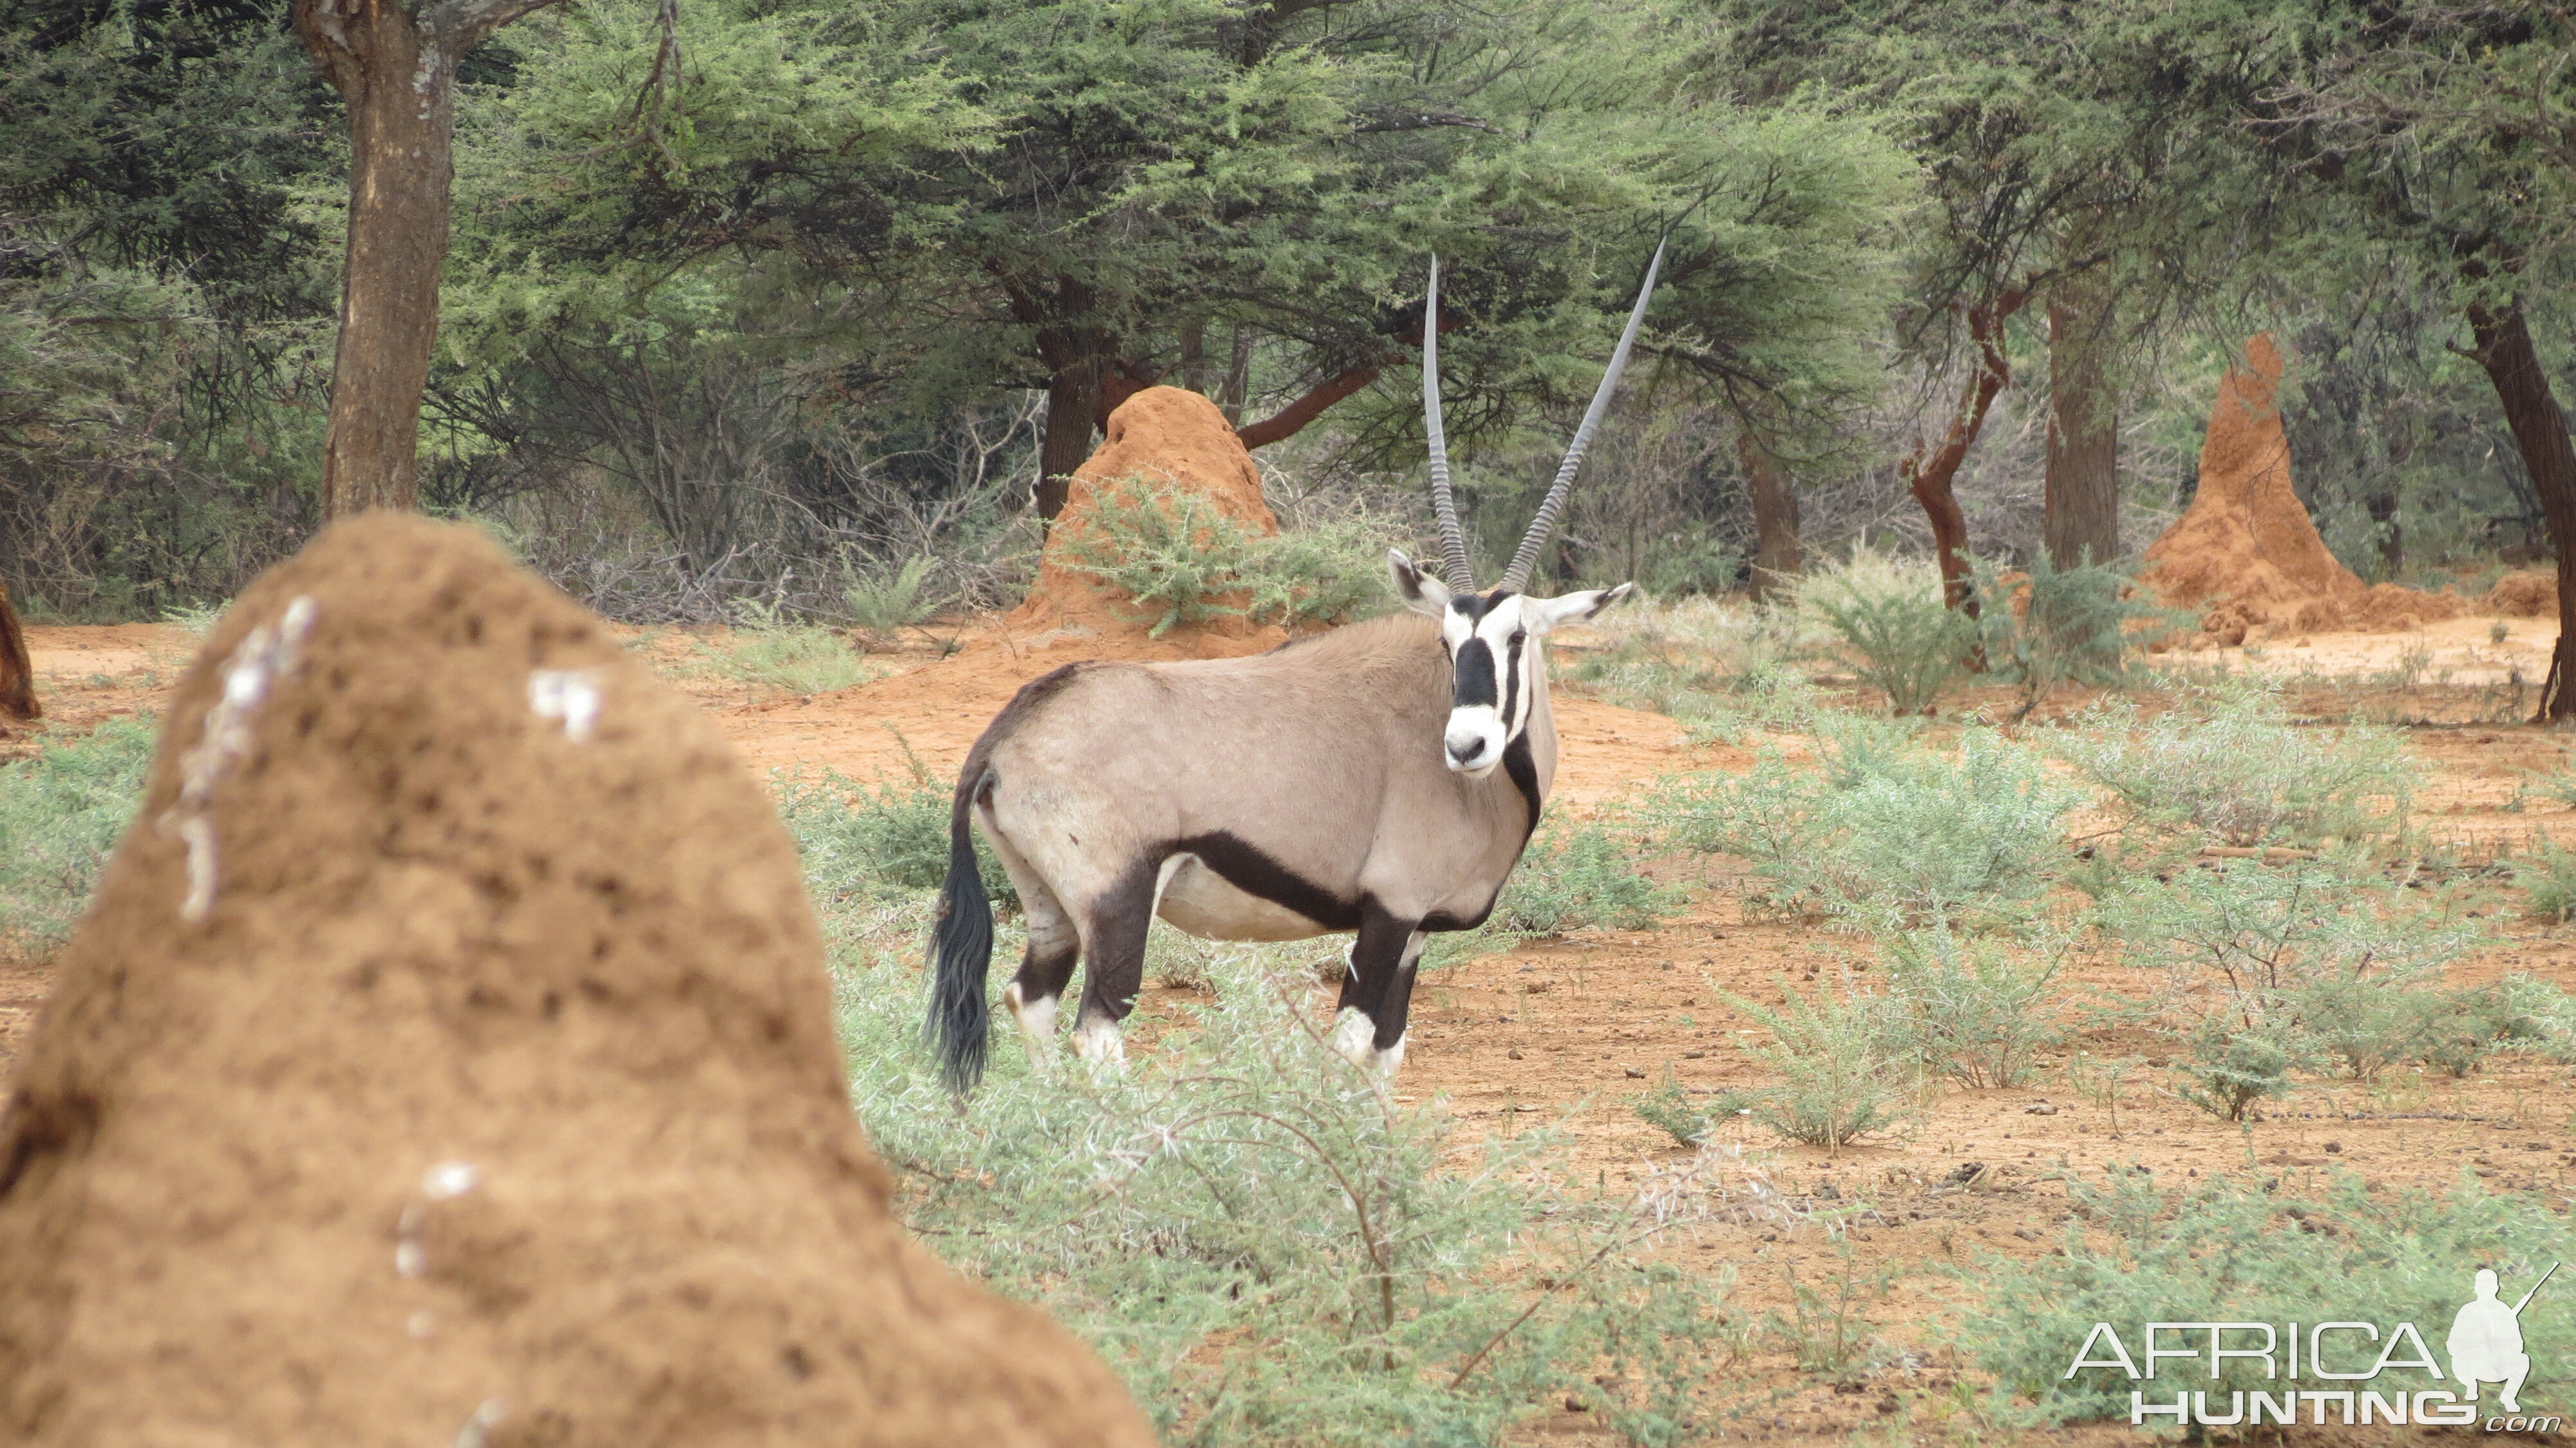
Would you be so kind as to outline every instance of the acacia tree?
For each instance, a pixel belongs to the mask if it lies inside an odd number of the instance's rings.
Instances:
[[[285,27],[286,0],[194,0],[124,8],[30,0],[0,26],[0,277],[0,570],[26,604],[83,612],[108,600],[146,611],[227,594],[301,540],[320,430],[303,401],[325,380],[308,346],[336,291],[334,246],[300,215],[313,188],[342,179],[325,116],[336,104]]]
[[[1638,121],[1639,91],[1668,84],[1653,46],[1662,16],[1646,3],[1569,8],[1522,2],[1470,12],[1411,0],[1350,4],[1177,0],[1139,9],[1087,0],[1004,8],[921,0],[946,53],[1020,80],[979,97],[998,109],[992,144],[960,159],[926,197],[956,217],[942,243],[977,265],[947,296],[957,347],[1024,339],[986,364],[999,380],[1035,361],[1049,400],[1038,508],[1050,516],[1111,409],[1144,385],[1207,378],[1207,338],[1231,334],[1221,399],[1240,412],[1255,344],[1281,402],[1267,416],[1241,416],[1237,434],[1251,448],[1281,442],[1371,386],[1420,344],[1414,306],[1427,252],[1448,258],[1453,324],[1501,346],[1464,344],[1452,354],[1462,444],[1566,390],[1541,356],[1591,339],[1632,260],[1687,203],[1654,147],[1672,137]],[[1382,413],[1360,429],[1383,439]]]
[[[2006,326],[2053,277],[2049,244],[2077,209],[2100,202],[2095,190],[2102,168],[2060,146],[2070,94],[2049,84],[2024,47],[2005,44],[2006,21],[1984,6],[1873,4],[1828,9],[1755,0],[1732,8],[1733,42],[1714,53],[1751,93],[1780,100],[1821,93],[1857,122],[1887,126],[1914,158],[1925,181],[1926,205],[1909,241],[1912,276],[1899,328],[1910,351],[1933,362],[1964,352],[1967,363],[1957,399],[1898,464],[1899,475],[1927,516],[1948,604],[1975,611],[1965,518],[1952,486],[1997,394],[2012,380]]]
[[[2331,201],[2324,237],[2396,246],[2429,275],[2447,274],[2469,344],[2454,347],[2487,374],[2537,498],[2557,560],[2561,628],[2537,713],[2543,721],[2576,717],[2576,450],[2529,323],[2534,299],[2565,295],[2576,269],[2564,221],[2576,199],[2576,144],[2563,119],[2576,103],[2576,77],[2565,62],[2576,41],[2576,18],[2560,5],[2510,4],[2470,6],[2433,5],[2332,16],[2320,24],[2294,12],[2277,21],[2287,36],[2285,74],[2250,110],[2267,152],[2290,178]]]
[[[2116,437],[2120,355],[2160,313],[2161,294],[2206,283],[2206,261],[2187,250],[2203,238],[2209,115],[2193,102],[2223,58],[2200,55],[2197,68],[2177,64],[2171,17],[2023,0],[1887,0],[1833,7],[1744,0],[1725,6],[1731,35],[1712,63],[1756,96],[1824,95],[1856,121],[1885,126],[1919,164],[1928,199],[1908,245],[1913,276],[1899,331],[1908,350],[1958,387],[1899,463],[1899,473],[1929,520],[1949,603],[1974,611],[1965,519],[1952,487],[1997,394],[2012,382],[2014,320],[2035,302],[2046,307],[2049,403],[2045,545],[2057,565],[2107,560],[2118,552]],[[2147,292],[2138,327],[2119,325],[2119,300]]]
[[[1651,346],[1696,375],[1793,396],[1826,338],[1817,299],[1873,298],[1858,219],[1898,169],[1883,144],[1843,137],[1822,117],[1767,121],[1732,106],[1665,107],[1674,78],[1653,5],[1511,6],[1461,17],[1415,0],[1324,7],[1174,0],[1143,6],[1086,0],[1003,7],[920,0],[850,15],[845,0],[755,11],[714,0],[683,16],[669,127],[649,145],[621,135],[608,78],[637,53],[635,6],[549,16],[526,34],[518,77],[470,133],[477,192],[469,353],[503,355],[569,318],[638,349],[658,345],[666,312],[811,319],[770,328],[819,395],[886,415],[1027,387],[1048,393],[1039,511],[1051,512],[1110,410],[1139,388],[1166,379],[1213,390],[1255,448],[1290,437],[1337,405],[1359,454],[1415,466],[1421,442],[1413,356],[1426,254],[1442,255],[1452,433],[1461,450],[1582,405],[1646,255],[1667,228],[1676,240]]]
[[[352,144],[344,278],[322,477],[324,515],[332,518],[374,507],[413,508],[418,499],[417,446],[421,402],[437,333],[439,290],[449,239],[455,92],[458,64],[490,33],[554,0],[432,0],[414,10],[395,0],[294,0],[292,23],[321,71],[346,100]]]

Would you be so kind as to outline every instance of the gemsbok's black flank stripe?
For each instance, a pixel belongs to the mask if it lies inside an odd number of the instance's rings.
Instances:
[[[1505,750],[1503,760],[1505,772],[1522,796],[1528,808],[1528,818],[1524,827],[1522,844],[1524,848],[1538,821],[1544,803],[1531,750],[1525,733],[1513,738]]]
[[[1342,900],[1323,887],[1301,877],[1268,853],[1228,832],[1219,831],[1174,840],[1155,855],[1155,866],[1172,854],[1191,853],[1234,888],[1304,916],[1328,931],[1357,930],[1361,922],[1361,903],[1356,900]]]

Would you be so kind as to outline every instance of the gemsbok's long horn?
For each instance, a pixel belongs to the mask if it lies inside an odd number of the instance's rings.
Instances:
[[[1472,574],[1455,511],[1448,471],[1438,372],[1439,271],[1436,254],[1432,257],[1424,320],[1422,380],[1429,451],[1429,468],[1446,580],[1454,591],[1473,592]]]
[[[1545,498],[1500,583],[1501,588],[1516,591],[1524,589],[1544,543],[1552,531],[1581,462],[1609,404],[1647,310],[1665,251],[1665,243],[1660,241],[1617,347]]]

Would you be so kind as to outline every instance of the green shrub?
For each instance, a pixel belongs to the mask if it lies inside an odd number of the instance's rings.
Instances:
[[[929,772],[905,745],[906,775],[864,784],[827,768],[810,780],[800,772],[771,772],[781,818],[796,841],[819,901],[894,901],[936,890],[945,878],[949,860],[952,789]],[[1019,901],[1005,869],[977,837],[979,873],[989,897],[1015,908]]]
[[[747,624],[720,642],[695,641],[691,672],[728,679],[767,692],[807,696],[851,688],[878,675],[846,641],[831,629],[788,622],[774,610],[756,606],[748,611]]]
[[[1679,1145],[1696,1147],[1704,1144],[1716,1124],[1731,1116],[1754,1114],[1753,1094],[1731,1089],[1718,1092],[1703,1105],[1695,1102],[1667,1065],[1655,1089],[1632,1100],[1631,1109],[1642,1120],[1666,1132]]]
[[[1703,1109],[1693,1102],[1679,1080],[1667,1065],[1654,1090],[1636,1097],[1631,1104],[1633,1112],[1642,1120],[1664,1131],[1679,1145],[1695,1147],[1704,1143],[1715,1122],[1714,1113]]]
[[[2143,721],[2126,700],[2098,706],[2062,737],[2057,752],[2112,794],[2133,821],[2152,826],[2188,828],[2233,846],[2372,839],[2401,829],[2416,777],[2393,735],[2354,726],[2331,738],[2291,726],[2281,697],[2259,688],[2231,688],[2207,696],[2200,711],[2177,710]]]
[[[2068,862],[2062,821],[2081,799],[2076,791],[2047,777],[2039,756],[1986,730],[1965,732],[1955,756],[1924,749],[1866,759],[1856,750],[1836,750],[1827,767],[1845,767],[1850,783],[1819,800],[1798,858],[1786,862],[1794,879],[1820,893],[1832,911],[1874,928],[1890,929],[1938,916],[1974,926],[2019,922]]]
[[[1791,763],[1778,748],[1766,746],[1757,753],[1753,767],[1741,773],[1711,773],[1666,782],[1656,791],[1648,810],[1670,844],[1690,851],[1731,855],[1751,861],[1764,876],[1786,885],[1787,869],[1809,837],[1810,818],[1825,785],[1820,774]]]
[[[1597,1195],[1567,1167],[1564,1140],[1544,1129],[1487,1144],[1483,1162],[1453,1171],[1446,1111],[1408,1105],[1331,1050],[1318,1025],[1298,1015],[1307,947],[1231,948],[1210,963],[1214,1001],[1190,1007],[1120,1072],[1030,1067],[1016,1050],[1001,1051],[977,1096],[957,1104],[919,1040],[914,914],[879,928],[889,947],[873,966],[839,972],[839,1007],[856,1107],[878,1152],[902,1174],[906,1226],[959,1269],[995,1290],[1042,1307],[1098,1350],[1171,1439],[1213,1445],[1497,1442],[1514,1423],[1576,1400],[1630,1443],[1680,1442],[1726,1321],[1708,1282],[1641,1259],[1655,1222],[1645,1209]]]
[[[2411,984],[2394,983],[2368,975],[2335,975],[2294,990],[2285,997],[2286,1009],[2320,1052],[2338,1064],[2355,1080],[2369,1082],[2390,1066],[2423,1059],[2437,1051],[2457,1055],[2456,1046],[2445,1046],[2444,1037],[2454,1032],[2454,1003],[2447,993]]]
[[[1778,977],[1784,1000],[1776,1011],[1740,997],[1725,996],[1733,1008],[1772,1034],[1770,1042],[1742,1045],[1746,1052],[1781,1079],[1744,1093],[1742,1099],[1758,1122],[1792,1142],[1836,1148],[1902,1119],[1901,1098],[1909,1087],[1905,1023],[1891,1000],[1824,987],[1813,1000]]]
[[[2551,1061],[2567,1061],[2576,1049],[2576,996],[2549,982],[2516,971],[2478,989],[2491,999],[2484,1012],[2495,1028],[2495,1036],[2502,1049],[2532,1051]]]
[[[2204,1017],[2186,1038],[2186,1050],[2173,1061],[2177,1097],[2221,1119],[2243,1122],[2256,1102],[2285,1095],[2293,1088],[2292,1072],[2314,1064],[2312,1039],[2292,1023],[2276,1019],[2245,1020],[2223,1012]]]
[[[2437,993],[2415,1059],[2457,1078],[2474,1073],[2490,1055],[2504,1051],[2534,1051],[2555,1062],[2569,1060],[2571,1043],[2576,1043],[2576,1002],[2555,986],[2518,973],[2484,985],[2462,987]]]
[[[1891,713],[1900,716],[1928,712],[1948,686],[1966,670],[1968,659],[1977,642],[1978,623],[1961,611],[1946,607],[1940,580],[1913,571],[1856,566],[1809,581],[1800,591],[1800,605],[1816,614],[1838,638],[1860,682],[1885,692]]]
[[[856,577],[842,589],[842,596],[852,621],[879,639],[894,634],[898,629],[922,623],[936,611],[937,601],[924,596],[924,586],[934,562],[927,554],[912,558],[890,576]]]
[[[2100,904],[2094,920],[2134,962],[2168,967],[2178,990],[2214,989],[2233,1001],[2252,999],[2262,1011],[2284,996],[2322,981],[2347,979],[2402,986],[2459,957],[2480,939],[2477,930],[2448,914],[2441,902],[2359,869],[2347,873],[2330,860],[2269,865],[2247,860],[2219,860],[2170,871],[2169,878],[2132,879],[2123,894]]]
[[[1796,615],[1788,610],[1759,609],[1728,600],[1693,596],[1679,601],[1641,600],[1607,614],[1591,624],[1592,643],[1563,650],[1560,678],[1588,693],[1685,722],[1695,735],[1729,741],[1752,729],[1803,728],[1816,712],[1815,690],[1800,661],[1807,650],[1798,635]]]
[[[2527,917],[2564,923],[2576,914],[2576,853],[2551,842],[2544,842],[2535,856],[2516,863],[2513,870],[2514,883],[2524,891],[2524,909]]]
[[[1268,537],[1257,535],[1198,491],[1132,477],[1107,484],[1097,493],[1080,532],[1068,535],[1063,552],[1068,565],[1119,589],[1156,618],[1149,632],[1158,638],[1172,627],[1234,616],[1290,625],[1344,620],[1387,598],[1384,555],[1369,521],[1355,519]]]
[[[2379,1325],[2413,1322],[2435,1354],[2478,1266],[2498,1271],[2508,1300],[2521,1296],[2553,1261],[2576,1260],[2576,1233],[2538,1196],[2490,1195],[2468,1176],[2446,1194],[2414,1189],[2374,1193],[2359,1177],[2339,1172],[2319,1195],[2302,1195],[2243,1178],[2215,1177],[2182,1195],[2141,1170],[2111,1168],[2100,1185],[2071,1179],[2066,1190],[2090,1230],[2068,1229],[2054,1254],[2023,1259],[1988,1254],[1957,1270],[1956,1343],[1972,1365],[1990,1377],[1998,1410],[2020,1397],[2044,1422],[2127,1421],[2133,1390],[2169,1403],[2174,1390],[2208,1391],[2212,1411],[2225,1412],[2230,1392],[2285,1390],[2258,1358],[2166,1364],[2156,1384],[2134,1381],[2117,1367],[2070,1370],[2095,1323],[2112,1323],[2140,1366],[2145,1322],[2313,1323],[2332,1316]],[[2576,1294],[2559,1294],[2553,1284],[2526,1308],[2522,1327],[2529,1341],[2557,1343],[2576,1337]],[[2536,1352],[2526,1393],[2554,1402],[2569,1379],[2559,1358]],[[2368,1369],[2381,1343],[2333,1365],[2344,1372]],[[2409,1373],[2409,1387],[2434,1385]]]
[[[1683,906],[1684,891],[1656,883],[1638,864],[1650,846],[1642,831],[1620,819],[1569,821],[1561,817],[1541,823],[1507,883],[1489,924],[1494,929],[1525,935],[1551,935],[1584,928],[1641,929],[1656,926]]]
[[[42,955],[63,943],[85,910],[102,868],[139,805],[157,738],[157,722],[148,715],[111,719],[84,736],[49,736],[35,757],[0,766],[0,949]]]
[[[2070,863],[2061,822],[2082,798],[2076,790],[2047,777],[2041,757],[1986,730],[1968,731],[1954,756],[1910,744],[1890,730],[1825,723],[1815,770],[1799,771],[1769,750],[1743,775],[1706,777],[1664,791],[1655,813],[1679,846],[1744,856],[1773,888],[1756,898],[1761,903],[1809,902],[1869,930],[1889,931],[1937,917],[1967,928],[1997,928],[2029,922],[2040,898]]]
[[[2444,903],[2365,871],[2364,862],[2327,860],[2273,866],[2228,859],[2124,882],[2123,893],[2098,905],[2092,922],[2132,963],[2166,970],[2162,1009],[2179,1019],[2189,1038],[2187,1058],[2177,1063],[2184,1098],[2229,1119],[2242,1119],[2253,1102],[2288,1090],[2290,1073],[2336,1061],[2365,1080],[2395,1061],[2418,1058],[2445,1004],[2426,982],[2479,941],[2478,932],[2448,915]]]
[[[1925,1065],[1975,1089],[2017,1087],[2030,1070],[2034,1054],[2059,1042],[2064,1033],[2046,999],[2062,958],[2056,951],[2016,952],[1991,939],[1960,940],[1943,926],[1892,937],[1885,951],[1890,993],[1900,1013],[1902,1034]]]
[[[160,622],[183,629],[196,641],[202,642],[221,618],[225,605],[221,603],[191,604],[176,605],[164,610]]]
[[[1981,647],[1990,675],[2018,686],[2024,698],[2018,715],[2027,715],[2053,687],[2071,681],[2114,687],[2128,680],[2127,657],[2162,634],[2177,615],[2151,602],[2118,564],[2090,563],[2061,571],[2042,553],[2025,572],[2009,575],[1982,563],[1976,569]]]
[[[1637,582],[1642,590],[1655,597],[1720,594],[1733,588],[1746,560],[1740,547],[1730,541],[1712,536],[1703,526],[1692,537],[1673,536],[1671,549],[1657,555]],[[1598,586],[1623,580],[1604,578]]]

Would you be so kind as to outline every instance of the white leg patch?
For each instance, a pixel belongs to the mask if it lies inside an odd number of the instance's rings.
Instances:
[[[1370,1066],[1375,1053],[1373,1046],[1375,1027],[1370,1018],[1356,1008],[1346,1008],[1340,1013],[1330,1039],[1333,1049],[1362,1068]]]
[[[1024,1002],[1019,982],[1013,981],[1002,993],[1002,1002],[1012,1015],[1015,1028],[1022,1037],[1024,1047],[1032,1066],[1044,1066],[1055,1049],[1055,1028],[1059,1002],[1057,997],[1049,997],[1033,1002]]]
[[[1078,1021],[1074,1033],[1077,1054],[1085,1061],[1096,1064],[1118,1064],[1125,1059],[1122,1031],[1117,1023],[1101,1017],[1092,1017]]]
[[[1020,985],[1016,981],[1005,987],[1001,1000],[1012,1015],[1015,1027],[1022,1033],[1042,1040],[1053,1038],[1058,999],[1050,996],[1033,1002],[1024,1000]]]
[[[1391,1079],[1399,1072],[1405,1053],[1407,1036],[1401,1036],[1391,1047],[1376,1053],[1375,1068],[1385,1078]]]

